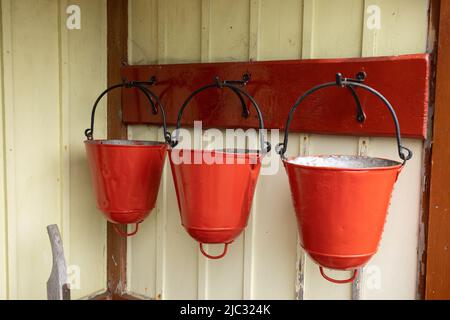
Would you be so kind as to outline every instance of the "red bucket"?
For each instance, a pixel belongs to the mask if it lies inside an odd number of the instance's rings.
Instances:
[[[158,142],[118,140],[87,140],[85,145],[98,207],[112,223],[124,224],[141,223],[155,206],[166,155],[167,144]]]
[[[189,234],[201,244],[215,244],[222,243],[226,245],[230,243],[241,234],[247,224],[253,197],[261,165],[260,156],[256,153],[243,153],[212,151],[180,150],[169,150],[169,158],[180,211],[182,224]],[[215,164],[199,163],[184,163],[179,160],[184,158],[197,159],[222,159]]]
[[[412,152],[401,144],[400,128],[393,108],[383,96],[371,88],[362,84],[347,80],[339,85],[358,86],[378,96],[388,108],[394,120],[397,134],[398,151],[403,163],[386,159],[358,156],[329,156],[299,157],[287,159],[283,156],[287,149],[288,131],[293,113],[302,101],[310,94],[321,88],[338,85],[335,83],[330,83],[313,88],[298,100],[291,111],[287,123],[284,142],[277,147],[282,158],[288,177],[298,225],[301,245],[308,254],[320,267],[321,274],[328,280],[335,283],[345,283],[353,281],[357,274],[357,269],[365,265],[377,251],[381,238],[394,185],[403,166],[412,156]],[[323,267],[340,270],[354,270],[352,278],[345,280],[336,280],[325,275]]]
[[[94,104],[91,120],[91,128],[86,130],[86,137],[85,146],[89,163],[92,181],[96,197],[97,206],[104,214],[109,221],[116,224],[136,224],[136,230],[129,234],[124,234],[114,226],[115,231],[124,236],[134,235],[138,231],[138,226],[148,215],[155,206],[168,145],[164,142],[119,140],[93,140],[95,110],[102,97],[115,88],[132,87],[139,89],[146,95],[154,109],[154,114],[156,106],[151,98],[157,101],[162,113],[165,124],[165,116],[164,109],[158,97],[142,85],[132,84],[120,84],[112,87],[103,92]],[[165,138],[170,139],[169,135],[164,124]]]
[[[182,225],[193,238],[199,242],[201,251],[207,258],[214,259],[222,258],[226,254],[228,245],[239,236],[246,226],[250,212],[254,193],[261,165],[261,160],[264,153],[270,151],[270,144],[264,141],[261,134],[261,142],[264,147],[262,152],[246,150],[220,150],[210,151],[183,149],[175,149],[169,150],[169,157],[180,213]],[[189,97],[183,105],[178,116],[176,138],[172,145],[174,147],[177,143],[182,114],[191,99],[197,94],[204,90],[211,88],[229,88],[243,100],[241,95],[248,96],[258,113],[261,129],[263,129],[263,121],[259,108],[253,98],[240,88],[226,83],[217,83],[200,88]],[[203,249],[203,244],[219,244],[224,243],[224,250],[222,254],[215,256],[208,255]]]

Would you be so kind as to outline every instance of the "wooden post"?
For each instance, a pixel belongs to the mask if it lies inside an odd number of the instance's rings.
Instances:
[[[107,0],[107,77],[108,87],[121,82],[120,68],[128,59],[127,47],[128,33],[128,0]],[[107,292],[110,299],[125,294],[126,286],[127,241],[126,237],[121,237],[115,232],[111,223],[108,223],[107,230]],[[108,139],[127,139],[127,128],[122,122],[121,95],[120,91],[113,91],[108,95],[107,110],[107,133]],[[124,232],[126,232],[126,225],[118,227]]]
[[[426,276],[425,299],[450,299],[450,192],[450,170],[447,163],[450,158],[450,76],[448,70],[450,63],[450,1],[441,1],[440,9],[437,68],[436,79],[435,105],[431,169],[431,179],[429,207]]]

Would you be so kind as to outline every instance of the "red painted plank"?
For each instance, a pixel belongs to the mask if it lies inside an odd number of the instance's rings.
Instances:
[[[367,75],[366,84],[376,89],[388,98],[397,112],[403,136],[424,139],[426,135],[428,101],[429,71],[428,55],[422,54],[391,57],[309,60],[244,62],[208,63],[132,66],[125,66],[122,70],[123,79],[144,81],[155,75],[158,84],[151,89],[161,97],[166,106],[168,124],[175,125],[178,111],[184,101],[195,89],[212,82],[216,75],[225,80],[240,80],[245,72],[252,74],[246,89],[259,104],[263,114],[266,128],[273,129],[283,129],[290,109],[298,97],[313,86],[326,82],[334,81],[336,73],[340,72],[346,77],[352,78],[360,71],[365,71]],[[290,131],[297,132],[367,136],[394,136],[395,132],[393,123],[387,110],[374,96],[357,89],[367,117],[363,125],[356,121],[356,106],[348,89],[332,88],[322,90],[309,97],[297,112]],[[194,120],[203,120],[203,128],[256,128],[258,124],[255,110],[250,110],[250,116],[247,120],[242,117],[240,103],[236,96],[226,90],[213,89],[200,94],[194,99],[184,114],[183,125],[192,125]],[[142,95],[134,89],[123,89],[123,121],[128,124],[161,124],[161,118],[151,114],[149,106]]]

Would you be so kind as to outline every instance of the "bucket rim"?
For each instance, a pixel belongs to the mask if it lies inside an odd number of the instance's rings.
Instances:
[[[83,142],[87,145],[99,145],[107,147],[126,147],[141,148],[156,147],[160,147],[164,146],[167,147],[166,143],[161,141],[141,140],[132,140],[110,139],[97,139],[95,140],[86,140]]]
[[[399,169],[403,167],[402,163],[394,160],[380,157],[376,157],[353,155],[347,155],[325,154],[320,155],[298,156],[291,157],[282,160],[285,165],[288,165],[307,169],[316,170],[341,171],[371,171],[390,170]],[[394,165],[386,166],[362,167],[363,168],[342,167],[320,166],[314,166],[310,165],[293,163],[292,160],[300,158],[306,158],[309,157],[315,157],[319,158],[324,157],[348,157],[352,158],[375,159],[385,161],[392,163]]]
[[[196,149],[182,148],[170,148],[168,149],[169,153],[170,153],[176,150],[180,152],[180,151],[191,152],[197,152],[202,153],[202,154],[206,152],[223,154],[233,156],[248,157],[252,156],[260,158],[264,157],[264,154],[261,153],[261,150],[251,149],[238,149],[226,148],[207,150]],[[228,152],[231,150],[246,151],[244,152]]]

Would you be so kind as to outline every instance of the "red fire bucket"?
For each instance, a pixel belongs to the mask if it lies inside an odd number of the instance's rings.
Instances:
[[[301,246],[320,267],[320,272],[325,279],[335,283],[353,282],[357,274],[357,269],[365,265],[377,251],[386,219],[389,203],[394,185],[403,166],[412,156],[412,152],[401,144],[400,128],[394,110],[388,101],[378,92],[362,83],[342,78],[340,82],[333,82],[315,87],[299,98],[292,109],[287,122],[284,142],[277,146],[277,151],[282,157],[288,177],[299,229]],[[306,97],[319,89],[337,85],[347,87],[359,87],[377,96],[388,108],[394,120],[396,128],[399,155],[403,163],[385,159],[360,156],[323,156],[284,158],[287,148],[289,127],[295,110]],[[324,273],[323,267],[340,270],[354,270],[352,278],[345,280],[334,280]]]
[[[198,241],[203,255],[211,259],[218,259],[224,257],[227,252],[228,245],[241,234],[247,224],[253,197],[261,165],[262,156],[270,150],[270,144],[264,141],[261,134],[262,151],[240,150],[218,150],[210,151],[183,149],[175,149],[169,150],[169,157],[180,213],[182,224],[189,234]],[[194,96],[204,90],[219,87],[229,88],[238,95],[243,102],[241,94],[247,96],[257,111],[259,118],[260,128],[263,129],[263,120],[258,106],[252,97],[239,88],[225,82],[205,86],[194,92],[186,101],[181,108],[179,113],[176,132],[176,139],[172,145],[176,146],[183,111]],[[219,244],[224,243],[224,249],[221,255],[214,256],[207,254],[203,248],[203,244]]]
[[[131,233],[125,234],[115,227],[116,232],[124,236],[134,235],[138,231],[138,226],[150,213],[155,206],[167,149],[167,144],[163,142],[118,140],[93,140],[95,110],[102,97],[108,92],[116,88],[125,87],[133,87],[138,89],[146,95],[154,108],[154,113],[156,107],[151,98],[156,99],[161,110],[165,124],[164,108],[156,95],[142,85],[132,84],[119,84],[108,89],[99,97],[94,105],[91,120],[91,128],[86,130],[86,137],[85,146],[89,162],[90,170],[98,207],[110,222],[117,224],[136,224],[135,230]],[[164,124],[165,138],[170,139],[169,135]]]

